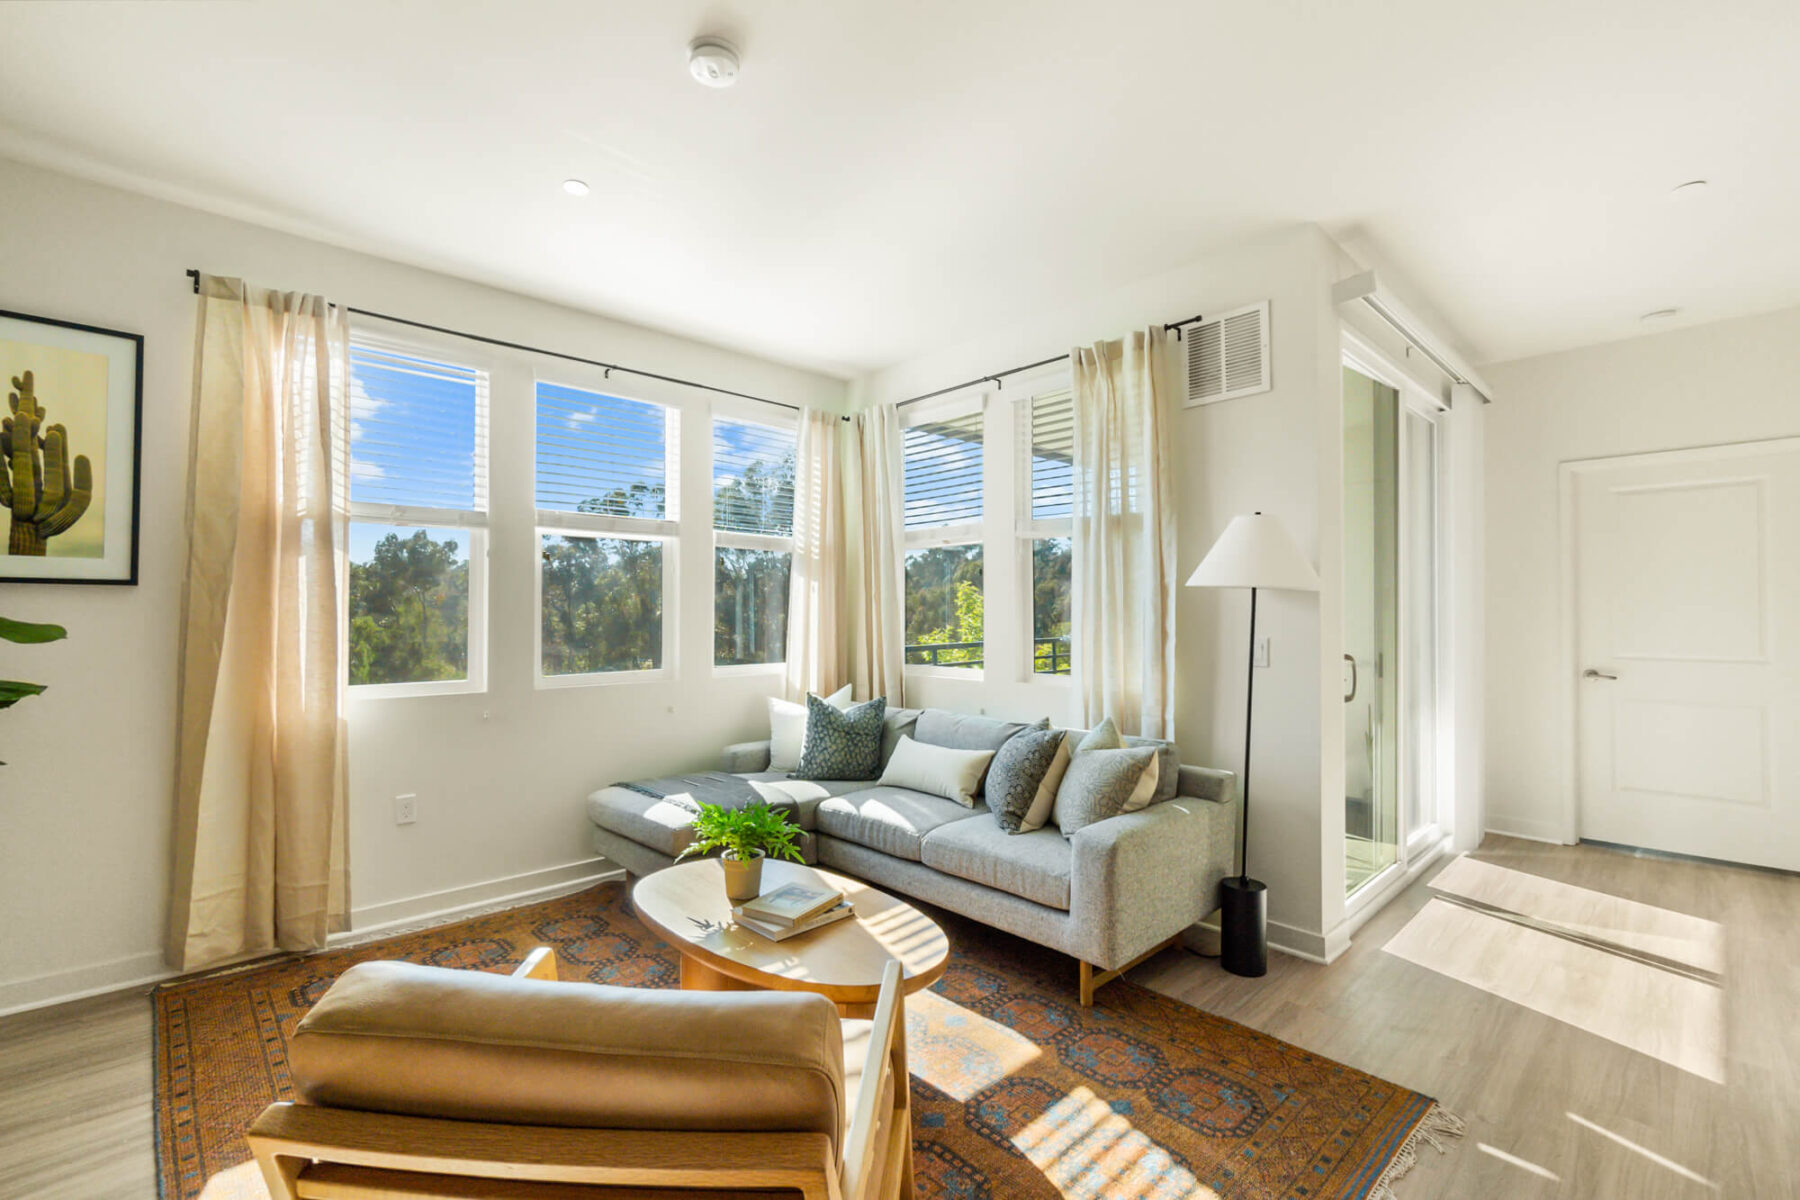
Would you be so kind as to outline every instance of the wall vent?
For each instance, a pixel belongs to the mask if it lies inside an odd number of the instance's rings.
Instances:
[[[1270,362],[1269,301],[1265,301],[1237,309],[1184,328],[1182,337],[1187,348],[1187,392],[1184,406],[1208,404],[1267,391],[1272,387]]]

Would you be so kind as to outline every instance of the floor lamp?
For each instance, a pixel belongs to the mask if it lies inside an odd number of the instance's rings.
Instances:
[[[1256,593],[1262,589],[1318,591],[1318,575],[1276,517],[1258,513],[1235,516],[1187,581],[1187,587],[1250,588],[1250,624],[1244,760],[1238,788],[1241,800],[1239,875],[1222,882],[1221,961],[1227,971],[1242,976],[1263,976],[1267,968],[1266,924],[1267,910],[1266,885],[1249,876],[1247,857],[1252,718],[1256,656]]]

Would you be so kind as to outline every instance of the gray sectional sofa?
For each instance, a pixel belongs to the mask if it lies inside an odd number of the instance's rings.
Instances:
[[[1078,959],[1082,1004],[1090,1004],[1094,989],[1161,948],[1218,906],[1219,883],[1232,871],[1238,809],[1233,773],[1182,764],[1149,807],[1089,824],[1066,839],[1054,823],[1029,833],[1008,834],[980,800],[972,810],[945,798],[874,782],[797,780],[769,769],[768,741],[726,747],[721,769],[753,782],[770,803],[786,807],[803,832],[802,849],[808,861],[946,908]],[[679,795],[662,799],[620,784],[596,790],[588,799],[595,851],[635,876],[667,867],[690,842],[692,809]],[[982,717],[903,709],[887,713],[884,762],[902,732],[920,741],[963,748],[1003,739],[1019,726]],[[1173,747],[1163,743],[1164,762],[1178,763]]]

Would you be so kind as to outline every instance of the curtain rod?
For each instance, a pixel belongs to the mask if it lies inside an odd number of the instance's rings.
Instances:
[[[608,376],[615,371],[772,405],[801,412],[801,406],[699,382],[547,349],[490,337],[345,305],[346,311],[353,314],[487,344],[604,368]],[[200,271],[190,268],[184,273],[191,279],[194,292],[199,293]]]
[[[1069,359],[1070,355],[1065,353],[1031,363],[984,375],[968,381],[905,399],[894,403],[897,408],[934,398],[990,381],[998,387],[1003,387],[1003,380],[1007,377]],[[1163,324],[1164,331],[1175,331],[1178,338],[1185,327],[1205,320],[1201,314],[1180,321]]]

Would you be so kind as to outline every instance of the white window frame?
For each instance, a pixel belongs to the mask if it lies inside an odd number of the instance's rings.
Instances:
[[[349,501],[348,523],[381,524],[413,528],[453,528],[467,533],[469,570],[467,653],[468,668],[465,679],[351,685],[348,681],[348,592],[344,601],[345,620],[342,676],[348,697],[355,699],[387,699],[481,693],[487,690],[489,571],[489,533],[492,503],[490,486],[492,359],[470,352],[462,340],[451,342],[424,336],[398,336],[362,327],[360,317],[351,329],[350,346],[435,360],[480,372],[475,401],[477,459],[472,466],[476,509],[468,510]]]
[[[790,580],[794,543],[792,532],[786,536],[764,535],[716,529],[712,508],[714,489],[716,430],[719,421],[765,426],[793,434],[797,443],[799,432],[798,413],[771,413],[758,406],[756,411],[729,404],[717,404],[709,415],[707,428],[708,464],[707,483],[708,525],[712,533],[712,553],[710,557],[710,578],[715,607],[711,620],[716,623],[717,569],[717,550],[723,548],[778,551],[788,554],[790,561]],[[715,677],[778,675],[786,671],[785,646],[782,659],[767,663],[721,664],[716,662],[716,642],[708,636],[708,656]]]
[[[1039,520],[1033,515],[1033,455],[1032,404],[1039,399],[1072,393],[1072,376],[1066,367],[1049,376],[1035,378],[1013,403],[1012,435],[1015,446],[1015,552],[1019,585],[1014,614],[1024,632],[1022,682],[1065,690],[1073,686],[1073,675],[1035,672],[1034,598],[1032,548],[1036,539],[1065,538],[1071,542],[1071,586],[1073,594],[1073,516]],[[1074,623],[1074,598],[1071,594],[1071,627]],[[1069,641],[1073,647],[1073,627]]]
[[[990,593],[988,563],[989,540],[987,534],[994,516],[985,500],[992,448],[987,435],[987,394],[975,393],[916,403],[900,410],[899,423],[902,431],[901,466],[901,526],[899,574],[903,640],[906,611],[906,558],[912,551],[943,546],[980,545],[983,555],[983,605],[985,614]],[[983,415],[983,515],[980,521],[907,530],[904,523],[905,495],[904,429],[976,413]],[[984,681],[990,656],[989,631],[992,623],[984,617],[982,666],[978,668],[906,663],[903,655],[903,677],[930,678],[970,681]]]
[[[532,416],[532,498],[535,515],[533,539],[533,680],[537,690],[659,682],[674,679],[678,672],[681,529],[680,511],[681,405],[678,400],[635,379],[626,387],[616,386],[609,373],[559,364],[555,372],[534,371],[530,393]],[[543,668],[543,537],[554,536],[660,541],[662,548],[662,660],[659,668],[546,675]],[[665,432],[665,517],[654,519],[536,508],[538,395],[540,385],[558,386],[654,405],[662,408]]]

